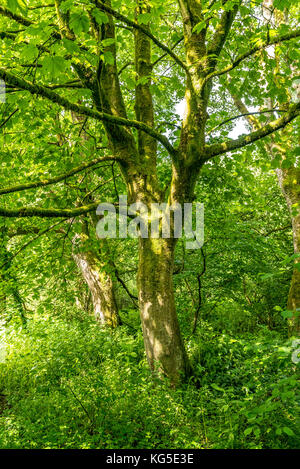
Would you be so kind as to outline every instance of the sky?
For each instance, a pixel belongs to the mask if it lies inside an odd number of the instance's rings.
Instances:
[[[233,129],[228,134],[228,138],[233,139],[237,138],[242,134],[248,133],[248,131],[244,123],[242,118],[236,120],[236,123]],[[182,118],[184,113],[185,101],[184,99],[177,104],[175,109],[177,114]]]

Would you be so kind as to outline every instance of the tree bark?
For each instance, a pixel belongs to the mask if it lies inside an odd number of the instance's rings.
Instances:
[[[292,167],[287,169],[278,169],[277,174],[280,186],[291,214],[293,234],[293,238],[294,254],[300,254],[300,168]],[[298,269],[300,262],[300,258],[295,258],[295,266],[292,277],[288,298],[287,308],[295,313],[294,314],[290,321],[290,334],[300,335],[300,319],[299,315],[300,311],[300,272]]]
[[[115,296],[113,282],[110,274],[103,270],[103,265],[96,253],[89,251],[87,252],[83,252],[72,254],[75,260],[91,293],[95,318],[100,324],[112,327],[118,326],[120,322],[117,304]]]
[[[175,239],[166,239],[140,238],[138,281],[140,310],[144,339],[146,354],[151,370],[155,370],[167,376],[174,386],[189,375],[190,367],[181,336],[175,306],[173,282],[173,271]]]

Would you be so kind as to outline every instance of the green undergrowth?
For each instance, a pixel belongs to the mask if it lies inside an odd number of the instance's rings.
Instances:
[[[216,331],[207,323],[203,322],[195,335],[186,342],[194,369],[194,375],[187,384],[176,390],[169,387],[167,382],[151,378],[145,358],[141,333],[125,326],[113,332],[101,329],[90,320],[65,320],[47,317],[29,323],[27,332],[12,327],[6,338],[7,346],[6,361],[0,364],[0,448],[7,448],[235,448],[299,448],[299,365],[292,362],[292,339],[287,341],[277,333],[261,328],[254,334],[241,334],[235,337]]]

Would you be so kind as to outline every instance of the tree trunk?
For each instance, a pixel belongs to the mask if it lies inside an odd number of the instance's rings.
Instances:
[[[140,244],[138,278],[139,298],[140,310],[146,353],[151,370],[157,370],[169,378],[173,385],[175,385],[187,377],[190,371],[189,364],[181,336],[175,307],[173,283],[173,269],[175,242],[174,239],[154,239],[148,238],[146,239],[140,238]]]
[[[300,254],[300,168],[293,167],[286,169],[278,169],[277,174],[280,186],[291,214],[292,222],[293,236],[294,254]],[[300,263],[300,258],[296,258],[295,261],[296,265],[293,271],[291,286],[289,292],[287,308],[295,313],[290,322],[290,332],[293,334],[300,335],[300,319],[299,315],[300,311],[300,272],[297,267]]]
[[[96,253],[90,251],[86,252],[82,252],[73,254],[75,260],[91,292],[93,304],[94,313],[96,320],[103,325],[107,325],[111,327],[116,327],[120,322],[117,305],[114,292],[113,282],[111,276],[103,270],[103,266]]]

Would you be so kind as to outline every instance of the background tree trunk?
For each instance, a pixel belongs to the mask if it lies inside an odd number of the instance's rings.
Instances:
[[[91,251],[83,252],[72,254],[81,272],[86,283],[91,292],[95,317],[101,324],[110,326],[111,327],[116,327],[120,322],[117,304],[114,292],[113,283],[111,276],[103,270],[103,264],[96,253]]]
[[[300,254],[300,168],[292,167],[287,169],[278,169],[277,174],[280,186],[291,214],[293,234],[293,238],[294,254]],[[296,266],[294,268],[289,292],[287,308],[292,311],[294,311],[294,315],[290,321],[290,332],[293,334],[300,335],[300,320],[299,316],[300,310],[300,272],[297,267],[300,265],[300,258],[296,258],[295,261]]]

